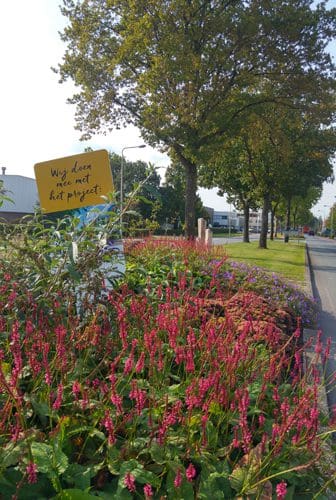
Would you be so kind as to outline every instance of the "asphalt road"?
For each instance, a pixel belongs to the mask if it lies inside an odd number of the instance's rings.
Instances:
[[[231,236],[230,238],[224,237],[213,237],[213,245],[218,245],[225,244],[238,243],[243,241],[243,237],[241,235],[239,236]],[[252,241],[259,240],[260,234],[254,233],[250,233],[250,237],[249,235],[250,241]]]
[[[328,405],[331,413],[336,407],[336,379],[333,381],[333,375],[336,374],[336,240],[318,237],[307,236],[306,240],[308,247],[313,295],[320,305],[320,310],[318,322],[318,327],[322,332],[322,340],[325,345],[329,337],[331,340],[331,355],[325,367],[325,380],[327,392]]]

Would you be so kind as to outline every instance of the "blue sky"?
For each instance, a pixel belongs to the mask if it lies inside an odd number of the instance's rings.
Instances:
[[[65,102],[72,94],[73,87],[70,83],[59,85],[57,75],[50,70],[62,59],[64,48],[58,34],[65,22],[60,13],[58,0],[0,0],[0,36],[1,59],[0,100],[0,135],[1,139],[0,160],[0,167],[6,167],[6,174],[16,174],[34,177],[34,163],[79,153],[88,145],[97,150],[102,148],[121,154],[122,148],[143,143],[137,130],[132,127],[103,136],[98,135],[86,143],[79,141],[80,133],[74,130],[74,108]],[[142,149],[131,149],[124,152],[128,160],[140,159],[158,166],[166,167],[170,160],[164,155],[152,148],[148,147]],[[324,216],[335,198],[336,185],[327,184],[324,189],[323,197],[314,209],[315,214]],[[200,192],[204,204],[220,211],[228,208],[223,198],[216,196],[216,190],[202,190]],[[329,0],[328,6],[336,7],[336,0]],[[332,52],[336,55],[336,45],[334,42]],[[165,169],[160,169],[161,176]]]

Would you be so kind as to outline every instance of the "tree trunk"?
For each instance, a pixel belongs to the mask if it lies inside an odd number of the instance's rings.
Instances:
[[[286,217],[286,228],[284,228],[288,231],[290,230],[290,226],[291,226],[290,222],[291,212],[291,200],[290,196],[287,200]]]
[[[277,210],[278,206],[278,202],[277,202],[273,204],[271,202],[271,220],[270,239],[273,240],[277,237],[278,221],[276,215]]]
[[[298,212],[297,207],[292,211],[293,217],[293,228],[296,229],[297,225],[297,210]]]
[[[267,240],[268,220],[268,216],[270,204],[269,194],[264,195],[262,213],[261,230],[259,242],[259,248],[267,249]]]
[[[185,160],[184,163],[186,178],[186,189],[185,212],[185,234],[188,239],[195,239],[196,217],[196,202],[197,180],[197,167],[192,163]]]
[[[244,202],[244,218],[243,237],[243,242],[248,243],[250,242],[249,237],[249,206],[248,202]]]
[[[195,238],[196,230],[196,203],[197,181],[197,166],[189,160],[184,157],[182,146],[177,143],[173,145],[173,149],[185,170],[186,189],[185,198],[185,236],[191,240]]]
[[[271,219],[270,236],[270,240],[274,240],[275,225],[274,220],[275,222],[275,209],[271,209]]]

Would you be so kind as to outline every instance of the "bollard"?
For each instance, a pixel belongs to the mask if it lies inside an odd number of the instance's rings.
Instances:
[[[198,238],[203,244],[205,241],[205,236],[206,222],[204,218],[199,218],[198,221]]]
[[[211,229],[207,228],[205,231],[205,244],[208,246],[212,246],[212,233]]]

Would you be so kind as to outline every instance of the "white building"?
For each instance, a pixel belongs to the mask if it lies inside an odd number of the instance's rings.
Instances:
[[[19,175],[5,175],[5,169],[3,166],[2,171],[2,175],[0,175],[0,184],[1,192],[12,201],[11,202],[5,200],[0,207],[0,219],[10,222],[18,221],[22,217],[26,215],[33,214],[35,209],[39,203],[39,199],[37,187],[35,179]]]
[[[215,211],[214,210],[212,223],[213,227],[221,227],[235,229],[239,230],[240,226],[239,225],[240,222],[238,214],[234,211]]]
[[[210,218],[209,222],[214,227],[230,228],[239,231],[243,231],[244,221],[244,215],[235,211],[217,211],[206,207]],[[249,222],[249,227],[251,231],[260,232],[261,228],[262,214],[262,210],[260,209],[255,211],[250,211]],[[270,213],[269,215],[269,225],[270,223]]]

